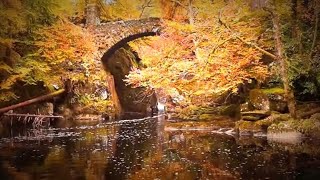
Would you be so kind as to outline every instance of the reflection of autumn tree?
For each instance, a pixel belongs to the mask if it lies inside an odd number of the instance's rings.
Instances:
[[[186,142],[170,142],[172,135],[178,135],[182,133],[173,133],[175,132],[166,134],[166,142],[169,142],[164,149],[158,149],[152,156],[148,156],[143,159],[145,163],[143,168],[135,173],[129,176],[130,179],[144,179],[142,178],[151,179],[176,179],[174,178],[181,179],[237,179],[238,174],[235,172],[230,172],[225,169],[221,169],[217,164],[211,162],[209,156],[211,152],[212,144],[212,139],[208,137],[206,133],[200,135],[187,132],[182,132],[185,134]],[[181,143],[186,143],[188,146],[181,146]]]

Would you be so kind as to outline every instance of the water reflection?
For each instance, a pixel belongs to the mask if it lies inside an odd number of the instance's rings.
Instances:
[[[274,142],[268,142],[266,138],[255,138],[235,137],[208,132],[190,131],[164,131],[164,120],[160,117],[136,122],[113,125],[102,124],[95,126],[82,126],[67,128],[37,129],[39,130],[25,129],[14,133],[6,132],[1,135],[0,144],[0,179],[112,179],[232,179],[314,179],[320,176],[320,145],[318,141],[305,140],[300,145],[282,144]]]

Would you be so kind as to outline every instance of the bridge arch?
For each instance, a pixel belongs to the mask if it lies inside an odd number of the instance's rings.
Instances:
[[[136,104],[131,100],[135,99],[134,94],[141,94],[140,92],[144,91],[143,87],[138,89],[127,86],[123,80],[130,70],[128,67],[133,65],[131,60],[125,58],[135,57],[136,61],[138,57],[127,44],[129,42],[143,37],[159,35],[161,28],[161,20],[158,18],[149,18],[147,19],[143,19],[137,20],[103,23],[95,27],[95,42],[98,48],[98,56],[96,56],[96,61],[103,64],[102,65],[106,70],[108,75],[107,78],[111,98],[114,103],[118,116],[123,118],[126,117],[127,113],[137,112],[145,116],[147,112],[146,108],[156,106],[156,102],[157,102],[155,94],[146,99],[138,104]],[[131,57],[127,55],[131,53]],[[128,53],[124,53],[125,50]]]
[[[106,63],[106,62],[109,58],[110,57],[120,48],[124,46],[129,42],[140,38],[150,36],[154,36],[159,35],[159,31],[154,31],[156,32],[145,32],[131,35],[122,39],[109,48],[103,55],[101,59],[102,61],[102,63]]]
[[[102,23],[94,28],[95,43],[98,48],[98,55],[96,60],[102,60],[102,62],[106,61],[115,51],[127,43],[136,39],[148,36],[154,36],[159,34],[161,29],[161,20],[158,18],[148,18],[146,19],[133,20],[125,21],[120,21],[114,22]]]

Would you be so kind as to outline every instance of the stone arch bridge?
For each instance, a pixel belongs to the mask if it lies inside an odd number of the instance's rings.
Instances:
[[[161,24],[161,20],[158,18],[149,18],[145,19],[131,20],[125,21],[121,21],[102,23],[96,23],[96,21],[87,21],[87,27],[94,36],[94,42],[97,48],[98,48],[96,54],[94,61],[98,67],[104,67],[107,71],[107,77],[108,85],[107,89],[111,95],[111,99],[114,105],[116,117],[125,117],[126,112],[138,112],[143,114],[147,113],[146,108],[151,106],[154,107],[156,103],[156,99],[155,95],[145,100],[149,102],[144,102],[144,106],[138,105],[133,102],[128,102],[128,100],[124,100],[124,97],[129,97],[133,94],[137,93],[137,90],[134,90],[129,87],[124,87],[125,83],[121,80],[126,77],[123,75],[125,74],[119,75],[114,69],[118,67],[109,68],[111,63],[113,63],[113,59],[111,57],[122,47],[126,46],[128,42],[140,38],[148,36],[154,36],[160,34]],[[124,64],[129,64],[125,63],[121,62]]]
[[[90,27],[94,36],[94,40],[96,45],[98,49],[96,60],[106,61],[116,50],[120,48],[128,42],[142,37],[159,35],[161,26],[161,20],[158,18],[146,18],[148,19],[131,20],[125,21],[121,21],[102,23]]]

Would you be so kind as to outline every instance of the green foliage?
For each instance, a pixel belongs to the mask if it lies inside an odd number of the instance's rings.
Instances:
[[[80,103],[81,106],[85,109],[90,109],[98,113],[102,113],[111,112],[112,110],[112,104],[113,104],[111,100],[101,98],[101,96],[98,96],[94,94],[88,94],[84,93],[86,94],[77,94],[73,100],[75,102]]]
[[[283,88],[275,87],[276,88],[262,89],[262,91],[263,93],[268,94],[284,94],[284,89]]]

